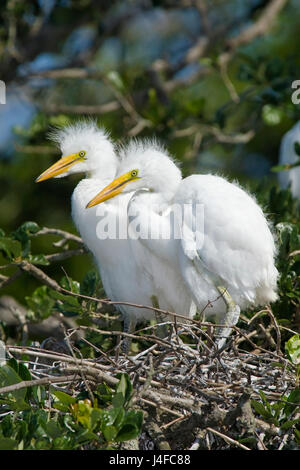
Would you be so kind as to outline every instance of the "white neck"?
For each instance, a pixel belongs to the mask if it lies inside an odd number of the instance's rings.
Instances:
[[[107,180],[107,179],[111,180],[115,178],[117,169],[119,164],[118,159],[114,153],[115,152],[111,152],[111,153],[102,156],[102,157],[99,161],[97,168],[91,171],[87,174],[87,177],[100,179]]]

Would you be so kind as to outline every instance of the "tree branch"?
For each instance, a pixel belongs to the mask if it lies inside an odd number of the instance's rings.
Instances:
[[[241,46],[249,43],[258,37],[268,32],[272,26],[277,16],[289,0],[271,0],[268,4],[263,10],[258,20],[252,25],[245,29],[238,35],[227,41],[228,46],[233,50],[234,50]]]

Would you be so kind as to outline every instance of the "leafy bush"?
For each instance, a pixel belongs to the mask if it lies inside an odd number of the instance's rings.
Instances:
[[[86,397],[87,393],[81,392],[71,395],[51,386],[47,388],[43,386],[30,386],[2,394],[0,401],[1,412],[2,416],[0,430],[0,449],[36,450],[73,449],[108,449],[116,447],[118,443],[136,438],[140,434],[143,421],[143,412],[130,407],[130,401],[132,393],[132,386],[127,375],[122,374],[114,391],[107,384],[99,385],[93,392],[93,400]],[[10,359],[6,364],[0,367],[0,388],[22,382],[32,380],[30,372],[22,362],[18,362],[14,359]]]

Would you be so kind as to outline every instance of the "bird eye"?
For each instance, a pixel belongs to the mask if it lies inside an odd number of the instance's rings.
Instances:
[[[131,173],[131,177],[136,177],[138,173],[138,170],[132,170]]]
[[[79,153],[79,157],[84,158],[86,154],[86,152],[84,151],[80,151]]]

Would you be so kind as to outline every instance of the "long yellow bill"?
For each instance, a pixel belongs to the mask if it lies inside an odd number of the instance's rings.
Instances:
[[[76,153],[77,154],[72,154],[68,156],[63,157],[45,171],[37,178],[36,178],[35,182],[40,182],[51,178],[59,175],[63,173],[69,169],[72,166],[79,161],[83,159]]]
[[[137,172],[129,172],[115,179],[100,192],[87,204],[86,208],[90,208],[116,196],[121,193],[126,185],[132,181],[133,181],[139,178],[136,176]]]

